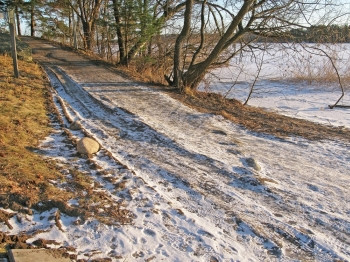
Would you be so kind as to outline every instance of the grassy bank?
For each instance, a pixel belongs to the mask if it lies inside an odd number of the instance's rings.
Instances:
[[[21,60],[28,61],[32,61],[31,50],[27,44],[17,39],[16,43],[18,58]],[[0,54],[3,55],[11,55],[10,35],[7,33],[1,33],[0,31]]]
[[[39,155],[33,152],[33,149],[38,146],[39,142],[49,134],[51,130],[49,120],[50,102],[50,97],[48,89],[49,84],[38,66],[34,63],[19,61],[19,68],[21,75],[18,80],[13,77],[12,58],[6,55],[0,55],[0,62],[0,100],[0,206],[17,210],[28,207],[38,202],[53,197],[58,198],[63,194],[59,190],[48,183],[48,179],[56,179],[61,177],[61,173],[57,169],[54,164],[44,159]]]
[[[18,213],[32,214],[34,212],[42,212],[56,208],[54,220],[57,227],[61,230],[59,219],[61,213],[80,218],[79,222],[93,217],[106,224],[129,223],[131,215],[120,205],[116,205],[105,191],[93,191],[94,187],[101,188],[98,182],[93,180],[90,175],[91,170],[100,169],[94,161],[78,154],[72,149],[72,155],[76,154],[77,158],[82,157],[87,160],[82,161],[82,168],[77,168],[67,163],[59,163],[44,157],[38,153],[39,143],[53,131],[50,115],[57,124],[62,122],[61,116],[57,114],[57,110],[52,102],[49,83],[44,73],[38,65],[32,62],[19,61],[20,79],[13,78],[12,58],[6,55],[0,55],[0,188],[0,223],[4,223],[11,231],[12,227],[10,219]],[[33,235],[23,235],[12,236],[0,231],[0,258],[4,256],[7,248],[32,248],[33,246],[24,242]],[[107,206],[115,213],[121,208],[124,209],[116,215],[99,214],[98,210]],[[68,145],[74,144],[68,133],[61,125],[59,130]],[[72,207],[66,203],[71,199],[79,199],[79,206]],[[39,248],[49,248],[44,242],[40,244],[33,244]],[[41,229],[36,229],[32,234],[40,233]]]

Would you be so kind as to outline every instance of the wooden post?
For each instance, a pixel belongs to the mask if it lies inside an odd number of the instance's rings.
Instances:
[[[14,75],[17,78],[19,78],[18,64],[17,59],[16,40],[15,25],[15,21],[14,10],[12,7],[9,11],[9,26],[10,32],[11,48],[13,61]]]
[[[73,46],[76,51],[78,49],[77,38],[77,22],[74,17],[75,16],[74,13],[74,11],[72,16],[73,20]],[[79,19],[79,18],[80,17],[76,18]]]

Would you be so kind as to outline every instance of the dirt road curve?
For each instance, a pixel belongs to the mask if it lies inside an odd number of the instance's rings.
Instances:
[[[336,259],[350,260],[350,230],[349,145],[344,142],[315,142],[294,138],[283,140],[248,132],[219,116],[196,112],[158,90],[128,80],[107,67],[97,65],[76,53],[61,49],[41,40],[25,39],[32,46],[34,59],[44,67],[55,89],[55,97],[64,101],[62,105],[71,119],[79,120],[86,131],[94,136],[105,150],[111,153],[115,159],[128,168],[136,178],[129,186],[137,190],[125,200],[128,206],[136,215],[134,225],[119,229],[121,234],[129,236],[130,245],[126,248],[120,244],[116,250],[127,257],[127,252],[134,254],[142,249],[143,259],[154,256],[155,261],[230,261],[309,260],[328,261]]]

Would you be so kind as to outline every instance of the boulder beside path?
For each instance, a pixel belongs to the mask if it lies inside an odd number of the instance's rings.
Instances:
[[[96,153],[99,151],[100,147],[99,143],[93,139],[88,137],[83,137],[85,138],[80,139],[77,144],[77,151],[82,154],[87,154],[87,155]]]

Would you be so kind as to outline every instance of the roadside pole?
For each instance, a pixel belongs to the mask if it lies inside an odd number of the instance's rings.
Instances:
[[[79,49],[78,48],[77,43],[77,31],[76,33],[77,29],[77,25],[76,23],[77,23],[74,18],[74,14],[73,16],[73,45],[75,50]]]
[[[13,60],[14,76],[19,79],[19,75],[17,57],[16,42],[15,23],[14,10],[12,7],[9,11],[9,27],[10,31],[11,47],[12,56]]]

